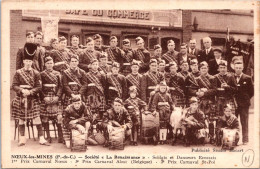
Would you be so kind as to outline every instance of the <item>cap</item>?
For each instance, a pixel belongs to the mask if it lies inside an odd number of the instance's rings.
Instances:
[[[138,37],[135,39],[137,44],[138,41],[143,41],[143,38],[139,37]]]
[[[113,62],[112,65],[112,67],[115,67],[120,68],[120,64],[117,62]]]
[[[34,37],[34,33],[30,31],[31,32],[27,32],[26,35],[26,37],[30,35],[33,35]]]
[[[179,46],[183,46],[187,47],[187,44],[185,43],[183,43]]]
[[[207,66],[208,68],[208,63],[205,61],[204,61],[199,64],[199,68],[204,67],[202,66]]]
[[[93,64],[95,62],[100,62],[96,59],[91,59],[90,62],[90,64]]]
[[[70,60],[73,58],[78,60],[79,62],[79,58],[78,55],[74,54],[71,54]]]
[[[167,43],[167,45],[171,43],[176,43],[172,40],[168,40]]]
[[[53,58],[49,56],[48,56],[44,58],[44,63],[46,63],[50,61],[53,61]]]
[[[166,63],[165,60],[161,59],[157,62],[160,62],[157,64],[164,63],[165,64]]]
[[[102,38],[99,34],[95,34],[93,37],[94,40],[98,39],[102,39]]]
[[[38,30],[35,34],[35,38],[38,34],[39,35],[43,36],[43,33],[39,31]]]
[[[169,63],[169,67],[174,66],[174,65],[177,66],[177,63],[174,61],[173,61]]]
[[[88,44],[88,43],[93,41],[94,40],[90,37],[89,36],[86,40],[86,44]]]
[[[161,86],[167,86],[166,82],[164,81],[162,81],[158,84]]]
[[[60,37],[59,38],[59,42],[68,40],[63,36],[62,36]]]
[[[190,60],[190,65],[198,64],[198,60],[197,59],[194,59]]]
[[[55,42],[59,40],[57,38],[53,38],[50,40],[50,44],[54,43]]]
[[[240,61],[241,62],[242,61],[243,63],[243,56],[234,56],[232,59],[232,63],[237,63],[235,62]]]
[[[122,41],[123,45],[128,44],[130,44],[130,40],[129,39],[125,39]]]
[[[149,65],[153,63],[156,63],[157,65],[157,60],[155,59],[151,59],[149,63]]]
[[[134,60],[131,62],[131,66],[135,65],[140,66],[138,61]]]
[[[110,42],[112,40],[117,40],[117,37],[115,36],[111,36],[110,38]]]
[[[191,97],[189,101],[190,104],[197,102],[198,102],[198,99],[195,97]]]
[[[217,51],[221,53],[223,53],[222,49],[218,47],[217,47],[213,49],[213,52]]]
[[[226,104],[226,106],[225,104],[223,108],[225,109],[228,108],[228,109],[232,109],[232,106],[229,104]]]
[[[180,65],[184,65],[182,64],[186,63],[188,64],[188,62],[184,60],[183,59],[180,63]]]
[[[72,34],[71,39],[75,37],[79,39],[79,36],[77,35],[73,35]]]
[[[158,44],[156,45],[154,45],[154,50],[160,49],[162,47]]]
[[[227,61],[226,60],[222,60],[220,61],[218,66],[227,66]]]
[[[74,96],[76,97],[72,97],[71,101],[72,99],[72,102],[76,102],[81,101],[81,97],[78,95]]]
[[[129,89],[129,93],[133,93],[133,92],[137,93],[137,87],[135,86],[130,86]]]
[[[100,60],[102,58],[107,58],[107,53],[102,51],[103,52],[97,52],[97,59]]]
[[[123,103],[122,99],[121,99],[117,97],[117,98],[114,99],[114,102],[119,102],[117,103],[123,104]]]
[[[23,60],[33,60],[35,54],[37,49],[37,45],[33,43],[26,43],[24,47],[24,55]]]

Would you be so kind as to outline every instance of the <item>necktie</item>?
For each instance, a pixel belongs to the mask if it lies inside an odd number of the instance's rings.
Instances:
[[[206,49],[206,53],[208,56],[208,49]]]
[[[237,75],[235,76],[236,78],[237,84],[239,82],[240,78],[241,77]]]

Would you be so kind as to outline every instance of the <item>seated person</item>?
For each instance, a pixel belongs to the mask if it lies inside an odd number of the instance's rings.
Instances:
[[[205,134],[204,130],[200,130],[206,128],[205,121],[205,116],[203,112],[199,110],[199,106],[198,101],[196,97],[192,97],[190,100],[190,107],[184,110],[184,113],[183,124],[185,128],[185,140],[186,146],[188,146],[192,143],[196,143],[199,141],[204,141],[205,136],[202,134]]]
[[[89,127],[92,121],[92,115],[89,109],[85,104],[86,103],[82,102],[80,96],[77,96],[72,98],[72,104],[71,104],[65,109],[64,114],[64,126],[65,126],[64,130],[68,130],[70,131],[72,129],[78,130],[81,134],[85,134],[85,140],[87,140]],[[67,148],[70,148],[70,140],[67,138],[66,140],[65,137],[64,137]]]
[[[130,137],[130,145],[137,145],[137,137],[139,129],[141,124],[140,119],[141,121],[141,115],[140,113],[147,109],[146,103],[138,97],[137,96],[137,90],[136,86],[131,86],[129,89],[129,93],[130,97],[126,100],[124,104],[130,115],[133,123],[132,130]]]
[[[235,135],[235,139],[233,140],[235,144],[234,144],[236,147],[239,140],[239,122],[237,117],[233,114],[232,113],[232,106],[228,104],[224,106],[224,115],[218,120],[216,133],[217,135],[217,144],[218,146],[222,144],[221,143],[223,138],[223,130],[228,129],[234,130],[236,131]]]
[[[113,127],[120,127],[124,128],[125,132],[125,135],[128,136],[131,134],[132,122],[131,117],[128,112],[123,106],[123,102],[122,99],[116,97],[112,104],[112,108],[108,110],[103,115],[103,122],[102,124],[105,132],[104,133],[104,137],[105,135],[106,142],[104,146],[107,147],[109,146],[109,134],[112,130]]]

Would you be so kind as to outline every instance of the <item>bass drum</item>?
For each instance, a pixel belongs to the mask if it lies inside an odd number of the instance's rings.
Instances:
[[[223,129],[222,132],[223,132],[222,143],[222,149],[233,150],[236,145],[236,138],[237,132],[236,130],[228,129]]]

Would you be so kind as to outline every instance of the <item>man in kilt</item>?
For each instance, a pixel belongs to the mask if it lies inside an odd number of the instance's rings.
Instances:
[[[98,71],[99,66],[98,65],[98,61],[99,60],[95,59],[90,62],[90,70],[87,74],[86,72],[86,84],[83,85],[80,91],[79,91],[81,96],[85,97],[86,101],[86,105],[89,106],[93,114],[94,117],[101,120],[106,107],[106,98],[107,93],[106,89],[106,76]]]
[[[197,92],[199,88],[196,78],[200,76],[200,72],[198,68],[198,61],[197,59],[193,59],[190,61],[190,65],[191,71],[188,75],[185,80],[185,88],[186,102],[188,107],[189,103],[189,99],[192,97],[196,97],[197,96],[196,93]]]
[[[231,106],[231,110],[233,114],[235,114],[236,104],[234,96],[236,88],[236,83],[235,79],[231,74],[227,72],[227,61],[223,60],[222,59],[219,63],[218,67],[219,73],[214,76],[216,81],[217,93],[216,102],[218,116],[222,116],[224,111],[223,109],[225,104],[226,105],[228,104]]]
[[[53,57],[54,63],[54,70],[58,71],[62,73],[65,70],[69,68],[69,61],[72,54],[67,47],[67,39],[63,36],[61,37],[59,37],[59,45],[58,50],[54,50],[51,54],[52,59]]]
[[[97,55],[98,51],[95,51],[94,48],[94,43],[93,39],[89,37],[88,39],[87,37],[86,44],[87,48],[85,49],[84,50],[79,56],[79,68],[80,68],[86,72],[90,71],[89,70],[89,65],[92,60],[97,59]]]
[[[204,61],[200,63],[199,67],[201,74],[197,79],[197,84],[198,82],[199,89],[196,93],[197,96],[200,100],[200,106],[199,104],[200,109],[205,115],[208,121],[209,134],[211,143],[213,143],[214,139],[214,131],[216,124],[216,108],[215,101],[216,89],[215,78],[212,76],[208,74],[208,65],[206,61]]]
[[[68,47],[71,53],[75,54],[79,56],[82,51],[81,47],[80,49],[79,46],[79,36],[77,35],[72,35],[71,38],[71,45],[72,46]]]
[[[62,114],[61,97],[62,93],[61,76],[60,72],[53,70],[54,63],[52,57],[48,56],[44,59],[46,68],[42,73],[41,71],[42,86],[42,90],[41,95],[42,99],[41,106],[41,112],[42,124],[46,131],[48,140],[51,144],[52,141],[50,136],[49,125],[49,120],[57,120],[56,122],[58,130],[58,143],[62,143],[63,139],[62,132],[62,126],[61,128],[62,120]]]
[[[127,87],[126,80],[125,76],[124,76],[120,74],[119,73],[120,66],[119,63],[115,62],[112,65],[112,73],[107,76],[107,83],[108,93],[107,98],[108,106],[111,106],[112,103],[115,98],[120,98],[123,100],[125,100],[127,96]]]
[[[138,48],[137,49],[133,51],[133,59],[138,60],[140,64],[140,68],[139,72],[143,74],[144,73],[148,71],[149,68],[150,56],[151,58],[150,53],[149,51],[145,49],[144,44],[145,43],[143,39],[141,37],[137,37],[136,40],[136,44]]]
[[[178,52],[174,50],[175,48],[175,42],[172,40],[168,40],[167,42],[167,46],[168,50],[164,55],[163,53],[162,59],[165,60],[166,64],[166,71],[170,72],[169,71],[169,63],[175,61],[177,64],[177,58]]]
[[[130,88],[128,87],[135,86],[136,86],[136,88],[138,96],[140,96],[141,92],[140,94],[141,90],[141,80],[142,76],[139,72],[139,63],[137,61],[133,60],[131,64],[131,73],[126,76],[127,88],[128,89]]]
[[[122,58],[119,58],[119,62],[121,66],[121,68],[120,72],[125,76],[127,76],[130,72],[131,74],[131,63],[133,59],[133,49],[132,51],[130,41],[129,39],[125,39],[122,41],[123,47],[122,45],[123,49],[123,53]]]
[[[177,73],[178,67],[176,62],[171,62],[169,66],[170,72],[170,77],[167,85],[169,86],[169,92],[170,90],[171,97],[174,103],[175,107],[185,107],[185,97],[184,88],[185,90],[184,81],[184,77]]]
[[[32,68],[33,60],[35,53],[37,49],[37,45],[32,43],[26,43],[24,47],[24,51],[23,60],[24,67],[22,69],[18,69],[15,74],[13,79],[12,88],[17,94],[13,101],[12,106],[12,117],[17,120],[19,120],[19,131],[21,136],[18,145],[20,146],[25,145],[26,141],[25,134],[25,121],[32,120],[32,123],[37,127],[39,139],[39,143],[42,145],[49,145],[47,141],[44,139],[43,135],[42,126],[40,118],[40,112],[39,93],[42,87],[41,82],[41,78],[40,73],[36,70]]]
[[[164,81],[164,76],[160,73],[158,71],[157,66],[158,68],[157,61],[158,60],[152,59],[151,59],[149,63],[150,70],[143,75],[141,81],[140,88],[141,86],[141,93],[140,98],[147,103],[151,100],[150,99],[151,94],[154,95],[151,92],[155,90],[157,85],[162,81]]]
[[[105,50],[108,56],[108,60],[111,65],[114,62],[122,63],[121,59],[122,59],[125,54],[118,46],[117,48],[118,43],[118,40],[116,36],[111,36],[110,39],[110,47]]]

